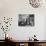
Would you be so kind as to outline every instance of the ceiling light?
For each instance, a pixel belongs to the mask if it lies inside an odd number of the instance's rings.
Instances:
[[[32,7],[37,8],[42,5],[43,1],[44,0],[29,0],[30,5],[32,5]]]

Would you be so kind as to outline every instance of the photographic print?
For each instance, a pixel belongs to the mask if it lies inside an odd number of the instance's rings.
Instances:
[[[34,14],[19,14],[18,22],[18,26],[34,26]]]

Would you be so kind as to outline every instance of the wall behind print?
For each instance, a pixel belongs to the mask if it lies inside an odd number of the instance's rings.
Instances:
[[[45,39],[44,37],[45,33],[44,35],[45,27],[44,29],[45,25],[44,27],[45,22],[44,24],[45,21],[44,20],[45,16],[43,15],[46,15],[45,11],[46,13],[46,7],[45,9],[46,6],[40,7],[41,8],[36,8],[36,9],[31,7],[28,0],[0,0],[0,17],[4,17],[4,16],[9,17],[13,17],[13,20],[11,30],[8,32],[14,36],[12,37],[16,37],[16,39],[21,40],[26,40],[30,37],[31,37],[35,34],[36,34],[38,39],[40,40],[44,40]],[[19,27],[18,24],[18,14],[34,14],[35,16],[35,26],[33,27]],[[4,39],[2,36],[2,32],[3,33],[1,30],[0,32],[1,32],[0,35],[1,35],[0,38],[1,40],[3,38]],[[1,19],[2,18],[0,18],[0,19]]]

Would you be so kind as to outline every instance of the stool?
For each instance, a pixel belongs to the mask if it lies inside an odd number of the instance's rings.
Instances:
[[[38,44],[38,46],[43,46],[43,44]]]

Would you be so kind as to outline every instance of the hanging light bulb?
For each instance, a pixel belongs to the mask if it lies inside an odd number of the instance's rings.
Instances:
[[[32,5],[32,7],[37,8],[40,6],[41,6],[41,5],[43,2],[43,0],[29,0],[30,5]]]

